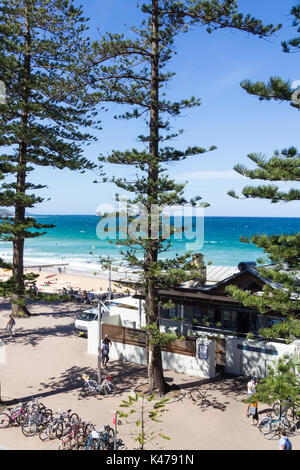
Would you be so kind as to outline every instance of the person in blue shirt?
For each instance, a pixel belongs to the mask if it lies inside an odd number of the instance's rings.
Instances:
[[[286,432],[283,428],[282,430],[281,428],[280,433],[279,450],[292,450],[292,446],[291,442],[287,436],[286,437]]]

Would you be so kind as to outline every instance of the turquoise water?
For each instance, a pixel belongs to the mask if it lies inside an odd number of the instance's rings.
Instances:
[[[120,258],[120,248],[115,244],[97,238],[96,229],[100,218],[90,215],[47,215],[35,217],[38,222],[48,224],[54,224],[56,228],[48,229],[47,234],[39,238],[27,240],[25,246],[25,261],[26,265],[35,264],[68,263],[78,270],[93,270],[97,264],[97,257],[101,255],[108,255],[116,259]],[[177,253],[183,253],[187,248],[191,248],[195,251],[201,251],[205,257],[205,262],[211,261],[215,265],[237,266],[240,261],[254,261],[264,253],[254,246],[240,242],[241,235],[250,236],[257,233],[274,234],[300,232],[300,218],[209,217],[205,217],[203,231],[203,246],[189,245],[183,240],[173,241],[169,255],[173,256]],[[12,246],[8,243],[0,242],[0,254],[9,260],[12,253]]]

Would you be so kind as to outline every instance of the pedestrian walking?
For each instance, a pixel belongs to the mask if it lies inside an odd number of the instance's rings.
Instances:
[[[8,329],[10,334],[10,337],[13,337],[13,331],[12,333],[13,328],[15,325],[15,320],[11,314],[9,317],[9,318],[6,329]]]
[[[280,437],[279,446],[279,450],[292,450],[292,444],[290,440],[286,435],[286,431],[282,428],[280,431]]]
[[[248,398],[252,397],[256,392],[256,380],[253,376],[249,382],[248,381],[247,388],[247,392]],[[252,402],[249,402],[247,407],[246,416],[249,417],[249,410],[251,403]]]
[[[102,344],[102,364],[105,368],[109,360],[109,348],[112,343],[108,336],[108,334],[106,334]]]

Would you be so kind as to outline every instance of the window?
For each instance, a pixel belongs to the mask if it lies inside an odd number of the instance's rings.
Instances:
[[[222,328],[226,330],[236,331],[237,329],[237,323],[236,325],[237,319],[237,312],[232,310],[223,310],[222,315]]]
[[[76,317],[77,320],[88,321],[92,321],[97,319],[98,315],[96,314],[85,312],[84,312],[80,314]]]
[[[169,309],[165,309],[162,307],[160,307],[160,317],[166,319],[171,319],[175,317],[177,318],[181,318],[181,305],[176,303],[174,307]]]
[[[209,323],[213,325],[215,324],[215,309],[212,307],[208,307],[207,312],[206,318],[207,317]]]
[[[202,318],[202,310],[201,306],[194,306],[194,311],[193,315],[194,319],[195,319],[199,322],[201,322]]]
[[[181,318],[181,312],[182,310],[181,305],[177,304],[173,307],[174,308],[169,309],[169,318],[171,319],[175,317],[177,318]]]
[[[189,305],[184,305],[184,313],[183,315],[185,319],[189,322],[192,322],[194,315],[194,307]]]

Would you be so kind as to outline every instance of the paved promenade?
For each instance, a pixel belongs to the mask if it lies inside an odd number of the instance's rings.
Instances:
[[[146,367],[126,362],[114,361],[108,364],[107,372],[113,376],[119,392],[114,398],[107,398],[102,396],[85,398],[81,397],[82,373],[96,376],[97,356],[87,355],[87,340],[73,335],[74,316],[82,307],[70,303],[34,305],[30,308],[33,314],[30,318],[16,320],[15,335],[11,340],[4,329],[8,320],[9,308],[7,304],[0,305],[0,339],[6,343],[6,362],[0,365],[0,375],[2,396],[9,404],[15,400],[28,400],[32,397],[40,397],[45,404],[54,411],[71,409],[83,419],[90,420],[99,427],[108,424],[112,425],[113,412],[119,407],[122,399],[127,398],[133,387],[147,379]],[[185,393],[185,397],[179,401],[169,404],[159,427],[170,439],[148,445],[147,449],[206,450],[220,450],[224,449],[243,450],[278,450],[278,438],[271,441],[264,439],[256,427],[251,426],[250,421],[245,415],[246,406],[242,401],[246,396],[246,379],[242,377],[222,377],[212,381],[202,380],[196,377],[166,371],[167,382],[179,385]],[[38,437],[28,438],[24,437],[20,428],[12,428],[0,430],[0,448],[37,450],[58,448],[58,441],[42,442]],[[134,426],[123,423],[119,428],[119,437],[123,439],[129,450],[137,447],[131,436]],[[200,397],[192,400],[190,392],[198,386],[206,395],[204,402]],[[293,449],[300,449],[300,434],[292,439]],[[261,404],[259,411],[262,416],[269,408]]]

